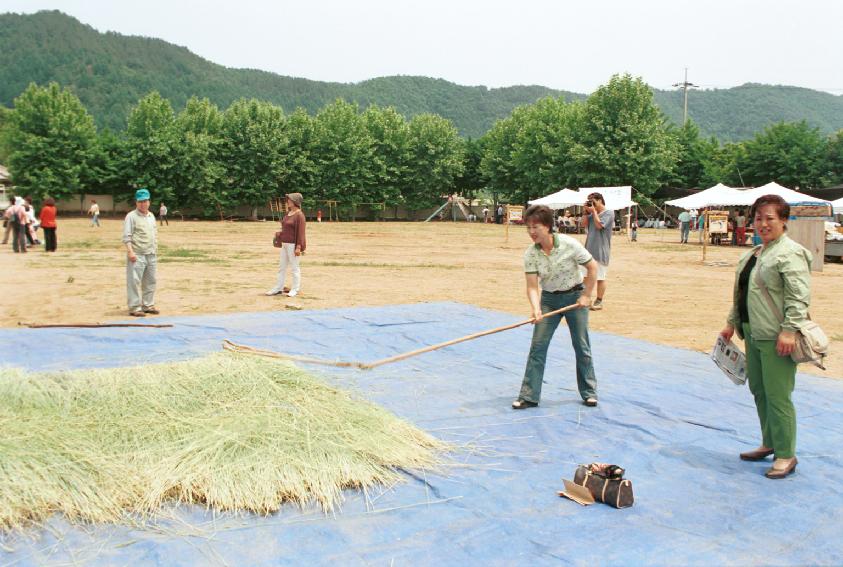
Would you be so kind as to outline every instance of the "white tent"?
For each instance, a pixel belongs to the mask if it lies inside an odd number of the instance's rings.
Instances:
[[[679,199],[666,201],[665,204],[687,209],[697,209],[707,207],[732,206],[751,206],[759,197],[769,194],[779,195],[790,205],[817,205],[828,204],[828,201],[810,196],[784,187],[774,182],[759,187],[745,190],[732,188],[719,183],[715,186],[696,194]]]
[[[632,186],[619,186],[615,187],[583,187],[578,190],[584,202],[589,194],[596,192],[601,194],[604,198],[607,209],[616,210],[623,209],[638,205],[631,199],[632,190]]]
[[[826,205],[831,203],[826,200],[818,198],[789,189],[774,182],[768,184],[752,189],[746,191],[746,194],[752,197],[752,202],[763,195],[772,194],[780,196],[790,205]]]
[[[529,205],[545,205],[553,209],[563,209],[572,206],[582,206],[587,198],[576,191],[565,188],[557,192],[535,200],[529,201]]]
[[[843,198],[841,198],[831,202],[832,206],[833,206],[834,214],[843,214]]]
[[[665,201],[665,204],[682,208],[688,210],[708,207],[731,206],[748,206],[752,204],[755,199],[749,195],[749,191],[740,190],[718,183],[718,184],[701,192],[678,199]]]

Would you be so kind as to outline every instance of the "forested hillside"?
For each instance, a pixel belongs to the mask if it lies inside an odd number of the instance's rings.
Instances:
[[[355,84],[330,83],[282,76],[255,70],[225,68],[194,55],[186,49],[157,39],[124,36],[116,33],[101,33],[69,16],[55,11],[30,15],[0,14],[0,104],[9,106],[31,81],[43,85],[53,80],[72,89],[93,115],[98,125],[123,130],[130,108],[149,91],[156,90],[179,110],[192,95],[208,98],[223,109],[240,97],[263,99],[281,106],[288,113],[300,106],[313,113],[339,97],[366,106],[373,104],[394,107],[408,118],[429,111],[451,120],[463,136],[480,137],[499,119],[508,116],[517,105],[530,104],[545,96],[563,96],[567,99],[584,99],[585,95],[554,90],[539,86],[517,86],[496,89],[463,86],[438,79],[404,76],[378,78]],[[843,97],[801,88],[749,84],[731,89],[691,92],[690,113],[704,135],[714,135],[724,141],[748,139],[774,122],[803,120],[827,133],[843,128]],[[677,91],[655,91],[655,101],[672,121],[682,122],[682,94]]]

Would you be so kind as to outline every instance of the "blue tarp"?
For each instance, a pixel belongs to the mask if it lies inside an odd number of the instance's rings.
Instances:
[[[57,516],[43,528],[0,538],[0,563],[23,565],[62,563],[105,565],[272,565],[295,564],[385,565],[640,564],[843,564],[843,484],[843,427],[839,416],[843,401],[843,382],[800,374],[794,398],[798,414],[798,473],[778,482],[762,477],[768,463],[742,463],[736,454],[758,445],[759,435],[754,405],[747,388],[731,384],[704,354],[601,333],[592,332],[600,405],[586,409],[577,394],[572,351],[565,326],[561,326],[551,348],[541,407],[516,413],[508,406],[518,392],[532,332],[529,325],[367,371],[312,367],[331,383],[353,390],[461,448],[442,474],[416,470],[405,483],[368,496],[349,491],[341,511],[328,517],[314,507],[303,511],[291,505],[271,517],[213,513],[197,507],[178,507],[147,530],[120,526],[71,526]],[[159,318],[176,326],[170,329],[47,329],[0,330],[6,362],[32,371],[128,365],[185,359],[220,349],[222,339],[292,354],[370,361],[518,320],[510,315],[450,302],[370,308]],[[618,511],[600,503],[586,508],[556,495],[578,464],[594,461],[621,464],[634,484],[636,504]]]

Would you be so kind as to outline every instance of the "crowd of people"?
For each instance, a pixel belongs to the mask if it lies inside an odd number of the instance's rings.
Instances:
[[[797,364],[792,357],[799,331],[809,319],[811,253],[786,235],[790,207],[780,196],[764,195],[754,203],[748,215],[761,242],[741,258],[736,269],[732,306],[720,335],[728,342],[735,333],[745,341],[748,384],[754,399],[761,430],[761,442],[757,448],[737,455],[743,461],[760,461],[772,456],[774,460],[764,475],[771,479],[785,478],[796,470],[796,414],[791,396],[794,389]],[[596,193],[589,196],[586,206],[588,233],[585,246],[570,236],[554,231],[553,211],[544,206],[531,206],[524,214],[528,234],[533,242],[523,254],[527,296],[534,325],[532,340],[520,392],[512,407],[519,410],[538,406],[545,372],[547,351],[552,337],[562,318],[566,320],[574,353],[578,391],[586,406],[597,406],[597,386],[588,331],[588,312],[602,306],[614,214],[606,209],[601,195]],[[748,218],[743,211],[737,211],[734,217],[734,233],[741,244]],[[682,241],[686,242],[692,224],[699,222],[688,213],[679,217]],[[596,289],[597,300],[590,300]]]
[[[786,235],[790,208],[781,197],[766,194],[755,202],[746,217],[743,210],[737,211],[732,220],[736,243],[743,244],[750,223],[761,242],[741,258],[736,269],[732,304],[721,336],[728,341],[736,334],[745,341],[748,380],[760,423],[761,441],[756,449],[739,454],[741,460],[754,461],[775,457],[765,476],[773,479],[784,478],[796,470],[796,415],[791,397],[795,384],[796,364],[791,357],[800,327],[809,319],[811,253]],[[575,358],[577,387],[583,404],[592,408],[598,404],[597,383],[588,328],[590,311],[602,310],[606,291],[615,212],[607,208],[602,194],[590,193],[579,219],[566,211],[555,219],[553,210],[537,204],[525,210],[524,220],[531,243],[523,254],[527,299],[534,328],[519,396],[511,404],[518,411],[539,406],[549,344],[563,317],[566,321]],[[126,249],[126,284],[129,315],[137,317],[160,313],[154,302],[157,282],[157,221],[150,209],[150,190],[140,188],[135,194],[135,208],[124,219],[122,241]],[[275,285],[265,295],[297,296],[301,289],[300,257],[306,252],[306,222],[300,193],[286,194],[286,210],[274,243],[281,250]],[[28,244],[37,243],[36,230],[39,225],[44,231],[45,249],[50,253],[57,249],[55,201],[46,198],[37,220],[30,198],[16,197],[4,213],[4,245],[11,238],[14,252],[26,252]],[[681,241],[686,243],[692,227],[700,230],[699,218],[688,212],[679,216]],[[99,207],[93,200],[89,209],[92,227],[99,226]],[[567,234],[573,228],[586,231],[585,244]],[[158,209],[162,226],[166,221],[167,209],[163,201]],[[637,233],[638,221],[632,217],[630,224],[633,236]],[[502,221],[503,207],[495,211],[495,221]],[[290,287],[285,287],[288,270],[292,278]],[[491,220],[488,209],[483,209],[484,219]]]
[[[11,198],[11,203],[3,213],[3,220],[4,234],[2,244],[6,245],[11,237],[13,252],[18,253],[26,253],[30,247],[42,244],[37,234],[38,229],[43,227],[45,231],[45,247],[47,252],[55,252],[57,243],[55,234],[56,228],[56,212],[54,200],[48,198],[37,218],[31,196],[22,197],[16,196]],[[49,234],[47,237],[47,229],[49,229]]]

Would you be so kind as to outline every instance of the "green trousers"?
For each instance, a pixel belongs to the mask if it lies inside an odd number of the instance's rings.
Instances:
[[[791,397],[795,385],[796,363],[788,356],[779,356],[776,351],[776,340],[753,340],[751,336],[751,326],[745,322],[742,327],[746,348],[748,385],[754,398],[761,426],[763,446],[774,449],[776,458],[791,458],[795,456],[796,431],[796,413]]]

